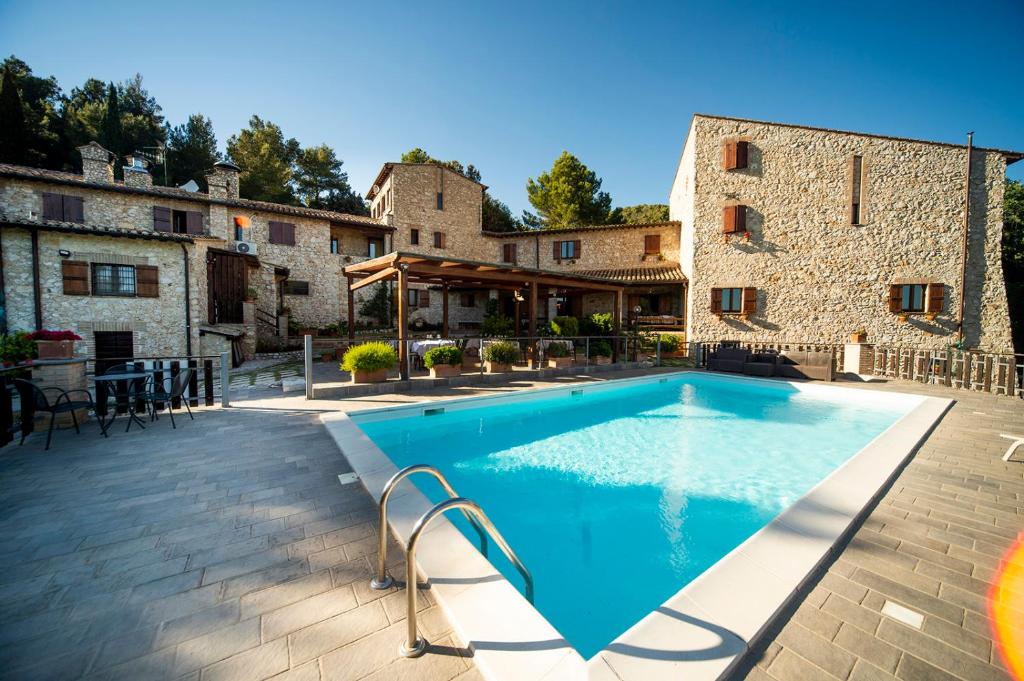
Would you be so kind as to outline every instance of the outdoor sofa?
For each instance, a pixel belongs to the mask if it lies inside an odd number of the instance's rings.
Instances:
[[[778,353],[771,351],[752,353],[742,347],[721,347],[710,354],[708,361],[708,370],[766,377],[781,377],[830,381],[834,380],[833,368],[834,360],[831,352],[788,350]]]

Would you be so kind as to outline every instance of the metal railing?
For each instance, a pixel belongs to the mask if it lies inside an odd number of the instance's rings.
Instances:
[[[942,385],[950,388],[1002,395],[1024,399],[1024,354],[1004,353],[994,353],[948,347],[943,349],[932,349],[882,345],[870,346],[870,372],[875,376],[913,381],[925,384]]]
[[[839,374],[843,373],[844,355],[844,346],[840,344],[809,341],[777,341],[773,340],[733,341],[723,340],[715,342],[699,342],[691,343],[690,354],[698,368],[707,368],[710,355],[719,349],[725,347],[735,347],[742,348],[752,353],[773,352],[780,353],[792,351],[832,352],[833,360],[833,373]]]
[[[532,575],[478,504],[466,498],[456,497],[438,503],[423,515],[415,525],[406,546],[407,639],[399,645],[399,653],[405,657],[418,657],[426,650],[427,641],[418,635],[417,620],[417,596],[418,588],[416,578],[416,552],[418,543],[425,530],[434,519],[453,509],[458,509],[473,514],[483,527],[524,579],[526,599],[532,604],[534,600],[534,585]]]
[[[392,476],[384,486],[378,506],[379,536],[377,571],[371,581],[371,587],[376,590],[384,590],[390,588],[395,580],[386,572],[387,548],[387,504],[390,496],[397,485],[406,478],[417,473],[425,473],[434,477],[445,491],[449,498],[459,498],[457,494],[445,477],[436,467],[424,464],[415,464],[402,469]],[[479,536],[482,555],[487,556],[487,536],[484,530],[468,511],[463,510],[463,514]]]

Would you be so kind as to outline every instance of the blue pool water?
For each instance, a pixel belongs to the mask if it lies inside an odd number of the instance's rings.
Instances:
[[[660,383],[628,383],[614,389],[588,390],[578,396],[539,394],[529,401],[484,404],[476,408],[429,416],[418,414],[376,421],[374,416],[352,418],[398,467],[420,462],[438,466],[460,494],[478,501],[533,574],[536,587],[535,607],[588,659],[780,513],[909,410],[909,406],[809,396],[785,384],[739,381],[698,374],[681,374]],[[491,560],[513,584],[522,587],[518,573],[492,545]],[[417,486],[435,502],[445,497],[434,481],[420,477]],[[449,516],[475,545],[477,537],[457,512]]]

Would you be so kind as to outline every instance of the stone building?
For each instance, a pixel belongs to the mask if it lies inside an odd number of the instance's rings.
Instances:
[[[976,147],[970,153],[970,223],[964,236],[968,155],[966,146],[697,114],[693,117],[670,194],[670,215],[681,224],[681,270],[690,282],[686,328],[690,339],[706,341],[718,339],[841,342],[854,330],[866,329],[869,342],[939,348],[958,341],[961,324],[965,346],[1005,352],[1012,348],[1001,262],[1002,206],[1006,166],[1024,154]]]

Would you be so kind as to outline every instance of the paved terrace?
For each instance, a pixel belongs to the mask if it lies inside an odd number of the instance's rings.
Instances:
[[[41,438],[0,452],[0,679],[219,679],[295,681],[358,679],[478,680],[469,652],[424,591],[421,622],[434,649],[421,660],[400,660],[395,652],[403,633],[404,603],[400,592],[374,592],[366,586],[375,549],[374,506],[360,484],[341,486],[335,476],[351,470],[318,421],[317,409],[354,409],[457,395],[492,393],[550,384],[525,382],[509,385],[373,396],[342,402],[308,402],[296,397],[240,403],[229,410],[206,409],[172,431],[166,418],[143,432],[116,432],[105,442],[90,423],[81,437],[61,431],[51,452],[43,452]],[[999,461],[1007,443],[998,434],[1024,429],[1024,401],[893,382],[864,389],[912,390],[959,400],[872,514],[763,647],[755,662],[733,676],[756,680],[1008,679],[994,653],[983,598],[1000,557],[1024,528],[1024,464]],[[921,631],[879,614],[886,599],[924,614]],[[604,379],[580,376],[557,383]]]

